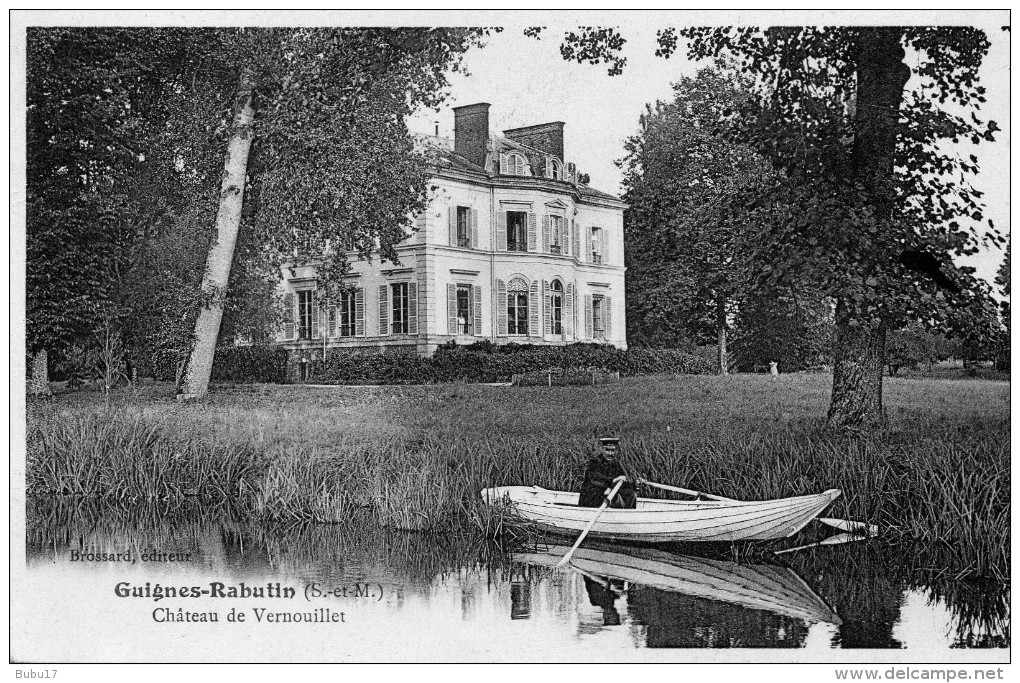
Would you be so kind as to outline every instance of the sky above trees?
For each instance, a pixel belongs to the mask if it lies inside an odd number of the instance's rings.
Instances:
[[[421,111],[409,122],[413,131],[432,135],[438,120],[440,136],[453,137],[453,107],[483,101],[491,103],[490,126],[495,131],[559,119],[566,123],[565,140],[567,158],[591,176],[591,184],[598,189],[618,194],[622,173],[614,162],[624,155],[623,141],[638,130],[638,118],[650,101],[672,99],[671,83],[696,72],[705,63],[688,61],[682,48],[668,60],[655,56],[657,28],[690,24],[849,23],[922,24],[936,20],[916,12],[903,17],[889,12],[870,17],[863,14],[827,13],[809,22],[805,13],[766,15],[770,22],[752,14],[717,13],[649,14],[633,13],[614,17],[627,41],[622,51],[628,61],[620,76],[608,77],[606,64],[592,65],[564,61],[559,49],[564,30],[580,21],[594,25],[596,17],[544,14],[531,17],[513,15],[514,24],[489,39],[486,48],[470,51],[464,59],[467,75],[455,73],[451,79],[451,96],[439,112]],[[973,182],[975,188],[984,191],[988,217],[1006,233],[1009,227],[1008,183],[1009,173],[1009,34],[1000,29],[1009,16],[1003,14],[959,12],[950,17],[943,13],[941,23],[970,24],[984,29],[992,45],[981,69],[981,82],[988,90],[988,101],[982,108],[983,118],[996,121],[1001,129],[993,143],[959,144],[959,153],[965,158],[972,153],[978,158],[982,173]],[[992,245],[980,254],[958,260],[961,264],[975,266],[978,275],[991,283],[1004,255]],[[548,26],[537,40],[523,35],[524,19]]]
[[[655,56],[657,28],[666,26],[740,24],[856,23],[909,24],[954,23],[983,27],[992,44],[981,70],[981,80],[988,90],[988,101],[982,109],[985,118],[995,120],[1002,130],[993,144],[961,145],[960,154],[978,156],[982,172],[973,185],[985,192],[986,214],[1006,233],[1009,228],[1008,184],[1009,174],[1009,34],[1000,28],[1010,20],[1007,12],[768,12],[628,12],[314,12],[286,13],[185,11],[154,13],[127,12],[77,13],[41,12],[23,13],[32,25],[67,24],[100,25],[161,23],[191,25],[264,25],[278,23],[313,25],[474,25],[505,26],[504,33],[490,37],[487,47],[470,51],[464,61],[470,75],[452,74],[449,101],[438,111],[422,111],[408,121],[413,131],[431,134],[438,119],[441,136],[453,136],[453,106],[483,101],[492,103],[490,124],[495,131],[547,121],[565,121],[567,157],[590,175],[593,187],[618,193],[622,174],[613,162],[623,156],[623,141],[638,130],[638,118],[647,103],[671,97],[670,84],[684,75],[693,75],[700,65],[686,60],[683,48],[668,60]],[[564,29],[581,25],[619,25],[628,41],[623,50],[628,61],[621,76],[608,77],[606,65],[586,65],[563,61],[559,48]],[[960,262],[976,267],[979,275],[991,283],[1002,260],[1002,252],[993,247]],[[548,26],[539,41],[525,36],[522,29],[536,25]],[[14,31],[11,47],[16,51],[25,39]]]

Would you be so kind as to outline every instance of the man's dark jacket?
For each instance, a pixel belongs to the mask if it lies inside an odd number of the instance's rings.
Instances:
[[[597,455],[588,462],[580,492],[578,505],[582,507],[600,507],[605,499],[605,491],[613,487],[615,478],[622,475],[626,477],[626,472],[616,458],[606,458],[601,455]],[[634,483],[628,478],[623,484],[611,504],[614,508],[636,508],[637,496]]]

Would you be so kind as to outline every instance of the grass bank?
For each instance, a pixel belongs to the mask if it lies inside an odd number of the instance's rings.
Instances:
[[[889,430],[867,438],[835,437],[822,431],[830,380],[826,375],[736,376],[633,377],[615,384],[592,387],[504,388],[457,385],[374,389],[261,386],[220,390],[198,405],[176,405],[159,387],[137,394],[115,394],[108,406],[90,394],[68,394],[29,406],[28,490],[123,500],[229,499],[254,519],[340,521],[365,512],[386,526],[412,529],[445,528],[468,520],[491,534],[500,522],[478,504],[477,491],[485,486],[530,483],[552,488],[576,488],[598,435],[613,433],[621,437],[625,464],[645,478],[747,499],[798,495],[838,486],[845,492],[830,514],[880,524],[890,542],[917,545],[919,556],[937,549],[938,569],[956,576],[1008,577],[1010,496],[1008,384],[976,380],[886,379]]]

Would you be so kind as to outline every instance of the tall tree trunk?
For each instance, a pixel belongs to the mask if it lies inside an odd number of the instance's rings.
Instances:
[[[853,150],[853,162],[856,175],[868,190],[879,221],[892,219],[895,208],[895,190],[894,167],[900,107],[905,86],[910,77],[910,68],[903,62],[905,51],[901,44],[903,30],[893,27],[861,28],[857,57],[857,82]],[[883,423],[882,400],[882,372],[884,364],[885,327],[867,322],[868,317],[847,299],[837,303],[832,396],[828,416],[828,425],[832,428],[865,428]]]
[[[827,418],[828,426],[835,429],[880,427],[886,422],[882,404],[882,390],[886,329],[882,327],[871,327],[862,324],[850,325],[846,303],[841,300],[837,305],[832,394]]]
[[[252,104],[253,76],[247,69],[242,75],[235,106],[236,111],[225,161],[219,208],[216,221],[216,235],[209,251],[202,287],[203,304],[196,322],[193,348],[185,374],[185,379],[178,398],[184,400],[202,397],[207,393],[225,302],[226,294],[235,246],[240,226],[248,159],[253,136],[254,109]]]
[[[716,316],[718,347],[718,362],[720,375],[728,375],[727,325],[725,302],[725,298],[720,296],[717,300],[716,305]]]
[[[51,393],[49,386],[48,375],[48,354],[46,350],[42,349],[31,355],[31,377],[29,385],[29,393],[32,395],[50,395]]]

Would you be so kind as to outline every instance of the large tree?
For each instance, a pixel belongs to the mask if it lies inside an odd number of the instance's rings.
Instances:
[[[754,193],[769,177],[768,163],[746,146],[733,141],[720,124],[725,112],[736,109],[748,95],[742,88],[740,76],[722,66],[700,70],[694,77],[683,77],[673,85],[674,97],[670,103],[658,102],[641,117],[639,132],[625,142],[626,155],[620,164],[624,172],[624,200],[630,205],[624,221],[627,262],[628,336],[635,340],[707,342],[713,339],[718,343],[719,371],[726,374],[728,317],[745,268],[740,255],[748,221],[735,197]]]
[[[300,263],[315,261],[326,296],[340,282],[346,268],[342,246],[353,244],[362,254],[396,260],[395,246],[407,235],[410,216],[424,209],[427,195],[426,157],[416,150],[403,120],[416,106],[436,106],[442,99],[448,70],[456,69],[465,50],[478,42],[485,31],[462,29],[316,29],[248,29],[221,32],[219,45],[205,53],[214,73],[227,76],[209,83],[230,105],[217,120],[226,139],[213,242],[210,248],[202,288],[202,303],[195,325],[194,343],[181,396],[198,397],[206,392],[226,298],[232,262],[246,196],[258,203],[250,224],[266,254]]]
[[[978,81],[978,68],[990,45],[983,31],[967,27],[708,27],[660,30],[658,54],[668,57],[676,51],[680,36],[687,40],[687,56],[697,60],[729,55],[756,84],[755,96],[748,103],[748,124],[738,139],[768,158],[777,172],[772,187],[755,204],[765,230],[756,257],[763,265],[759,286],[784,286],[791,281],[805,282],[837,300],[833,384],[828,421],[833,428],[859,428],[883,423],[882,378],[886,332],[910,319],[945,320],[953,311],[983,302],[971,270],[952,267],[951,257],[977,252],[983,238],[1000,244],[1002,238],[982,215],[981,195],[967,180],[978,171],[976,157],[963,158],[955,143],[991,140],[998,126],[977,116],[985,91]],[[620,69],[621,36],[615,30],[587,29],[566,35],[566,58],[611,61],[611,71]]]
[[[326,293],[338,286],[346,267],[343,248],[352,244],[366,257],[396,258],[395,246],[408,235],[410,216],[423,210],[427,194],[427,158],[416,150],[403,119],[418,106],[436,107],[444,96],[447,72],[458,68],[460,57],[485,34],[485,30],[412,28],[134,29],[31,29],[28,38],[28,327],[30,350],[71,348],[98,329],[111,329],[148,355],[190,356],[182,394],[196,397],[205,393],[222,316],[232,294],[257,292],[263,299],[283,260],[315,262]],[[231,273],[238,244],[245,260]]]

